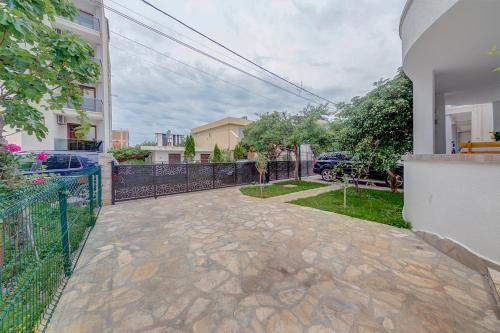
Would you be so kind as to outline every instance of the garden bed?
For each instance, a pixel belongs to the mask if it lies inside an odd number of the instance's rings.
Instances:
[[[291,201],[289,203],[337,213],[402,228],[410,228],[410,223],[404,220],[402,216],[402,210],[404,202],[404,194],[380,190],[361,188],[358,193],[353,187],[347,188],[347,207],[343,208],[344,198],[343,189],[323,193],[313,197],[304,198]]]
[[[324,184],[316,182],[299,181],[291,180],[280,182],[264,185],[262,191],[262,197],[261,194],[261,190],[259,185],[253,186],[246,186],[241,188],[240,190],[243,194],[254,197],[261,198],[266,198],[284,195],[291,193],[313,189],[328,186],[328,184]]]

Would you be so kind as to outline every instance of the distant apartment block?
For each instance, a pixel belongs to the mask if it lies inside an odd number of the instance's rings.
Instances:
[[[78,16],[72,21],[65,18],[58,18],[52,25],[57,32],[69,31],[77,34],[84,40],[92,45],[95,51],[94,60],[101,66],[101,76],[95,85],[80,85],[80,89],[83,99],[82,109],[86,111],[92,127],[84,139],[76,139],[75,130],[79,125],[76,109],[69,102],[62,111],[46,111],[44,115],[45,125],[49,131],[45,139],[38,141],[35,136],[28,135],[25,131],[12,134],[9,138],[9,142],[18,144],[25,150],[72,150],[105,151],[112,146],[112,116],[110,66],[109,53],[109,37],[108,22],[105,16],[103,7],[96,0],[74,0],[74,3],[80,11]]]
[[[220,149],[226,149],[233,150],[237,143],[239,143],[243,137],[243,130],[252,122],[245,117],[241,118],[233,117],[228,117],[194,128],[190,131],[193,137],[197,146],[206,147],[213,149],[216,143]]]
[[[113,130],[112,133],[112,147],[116,149],[124,148],[129,147],[129,131],[127,130]]]
[[[158,146],[180,146],[184,140],[185,136],[183,135],[178,134],[174,134],[169,130],[165,133],[157,133],[155,134],[157,147]]]

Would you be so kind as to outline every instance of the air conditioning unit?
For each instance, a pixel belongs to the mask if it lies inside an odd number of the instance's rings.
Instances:
[[[55,30],[57,34],[62,34],[63,32],[63,30],[58,28],[53,29]]]
[[[63,115],[57,115],[57,124],[62,125],[64,125],[66,122],[65,116]]]

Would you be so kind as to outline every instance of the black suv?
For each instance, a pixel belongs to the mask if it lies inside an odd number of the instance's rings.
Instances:
[[[326,181],[331,181],[335,176],[333,170],[337,164],[341,163],[345,165],[344,172],[348,174],[350,171],[349,164],[352,163],[353,157],[351,154],[343,152],[335,152],[331,153],[324,153],[320,154],[318,158],[313,162],[313,172],[317,174],[321,175],[322,179]],[[389,186],[389,178],[390,178],[386,172],[377,172],[371,169],[367,175],[370,180],[376,180],[383,181]],[[404,173],[403,166],[401,163],[396,170],[397,178],[397,184],[400,188],[403,184],[403,177]]]

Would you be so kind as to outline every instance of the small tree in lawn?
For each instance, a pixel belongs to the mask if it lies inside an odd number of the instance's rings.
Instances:
[[[188,135],[185,140],[184,143],[184,158],[188,163],[193,161],[196,152],[195,151],[195,142],[193,137],[191,136],[193,135]]]
[[[222,151],[220,149],[217,144],[215,144],[212,156],[212,162],[217,163],[219,163],[223,161]]]
[[[233,154],[234,160],[239,160],[244,159],[245,155],[246,152],[244,147],[239,143],[237,143],[233,151]]]
[[[259,173],[260,198],[263,194],[263,183],[264,175],[266,174],[267,170],[268,160],[264,153],[258,153],[255,160],[256,162],[256,168]]]

